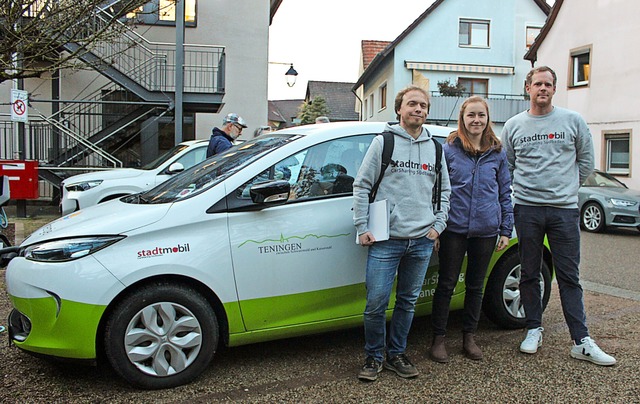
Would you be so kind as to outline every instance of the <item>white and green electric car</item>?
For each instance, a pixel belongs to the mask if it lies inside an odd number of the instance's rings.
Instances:
[[[14,308],[8,321],[11,342],[30,353],[95,362],[103,357],[128,382],[143,388],[166,388],[190,382],[210,364],[218,345],[232,346],[304,335],[360,325],[365,304],[364,273],[367,249],[356,245],[352,214],[352,181],[371,140],[384,129],[384,123],[351,122],[304,126],[268,133],[234,147],[179,174],[152,189],[77,211],[42,227],[22,243],[17,256],[10,261],[6,274],[8,292]],[[523,313],[519,297],[519,264],[515,238],[508,249],[494,255],[487,280],[484,307],[486,315],[497,324],[506,328],[524,327]],[[438,257],[434,254],[417,307],[418,314],[429,314],[437,279]],[[546,264],[541,278],[545,305],[549,297],[552,266],[549,251],[545,251]],[[463,274],[451,303],[452,310],[462,308],[464,296]],[[442,141],[451,129],[428,125],[428,130]]]

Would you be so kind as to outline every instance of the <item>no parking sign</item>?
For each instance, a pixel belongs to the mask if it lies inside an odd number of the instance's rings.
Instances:
[[[28,92],[23,90],[11,89],[11,120],[19,122],[28,122],[28,110],[27,106],[28,98]]]

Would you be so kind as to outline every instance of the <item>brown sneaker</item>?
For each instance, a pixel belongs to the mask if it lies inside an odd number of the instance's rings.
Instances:
[[[446,349],[445,342],[445,336],[441,335],[436,335],[433,339],[429,354],[430,359],[436,362],[443,363],[449,363],[449,357]]]
[[[483,354],[481,350],[477,345],[474,338],[474,334],[470,333],[463,333],[463,350],[467,358],[474,360],[480,360],[483,358]]]

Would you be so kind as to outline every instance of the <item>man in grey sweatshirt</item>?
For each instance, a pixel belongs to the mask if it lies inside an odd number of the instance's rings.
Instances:
[[[410,378],[418,375],[418,371],[405,355],[407,338],[413,318],[416,302],[422,286],[435,241],[445,228],[449,206],[450,185],[445,158],[441,159],[442,168],[441,209],[435,212],[432,202],[432,192],[436,177],[436,154],[435,141],[423,126],[427,116],[429,105],[428,94],[420,87],[411,86],[400,91],[395,98],[395,111],[400,121],[399,125],[387,125],[386,130],[394,133],[394,145],[391,161],[380,183],[375,201],[387,200],[389,211],[389,240],[376,240],[369,230],[369,197],[374,184],[381,174],[383,136],[376,136],[368,150],[353,185],[354,201],[354,220],[360,245],[369,248],[365,279],[367,302],[364,313],[365,343],[366,361],[358,376],[361,380],[374,381],[383,367],[396,372],[400,377]],[[388,306],[396,272],[397,276],[396,299],[387,342],[385,312]]]
[[[546,234],[552,253],[555,272],[558,283],[563,311],[574,345],[570,352],[571,357],[606,366],[615,365],[616,359],[603,352],[589,335],[583,301],[583,291],[579,282],[580,242],[578,199],[578,189],[594,168],[593,146],[590,132],[584,119],[576,112],[553,106],[552,99],[556,89],[557,76],[547,65],[531,69],[526,78],[526,90],[530,97],[530,109],[511,118],[505,124],[502,137],[513,181],[514,213],[521,265],[520,293],[526,316],[527,335],[520,346],[520,352],[534,355],[542,343],[542,302],[539,278],[541,269],[543,244]]]

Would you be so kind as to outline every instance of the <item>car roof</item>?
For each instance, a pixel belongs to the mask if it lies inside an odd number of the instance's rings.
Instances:
[[[350,121],[346,122],[336,122],[317,124],[304,125],[292,127],[280,130],[270,133],[293,134],[306,136],[323,133],[329,131],[334,132],[357,133],[382,133],[386,127],[387,122],[371,122]],[[433,136],[444,137],[448,136],[451,131],[455,130],[455,128],[433,125],[423,125]],[[391,124],[397,124],[397,122],[388,122]]]
[[[193,140],[181,142],[180,145],[192,146],[193,145],[198,144],[202,144],[207,143],[210,141],[207,139],[201,139],[199,140]]]

